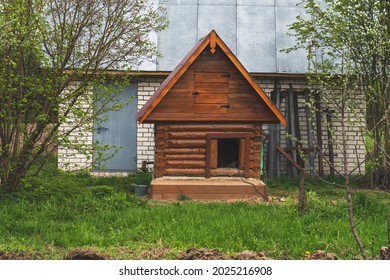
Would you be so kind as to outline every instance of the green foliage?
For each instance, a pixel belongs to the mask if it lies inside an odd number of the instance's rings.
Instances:
[[[361,217],[373,215],[371,216],[381,215],[383,210],[384,210],[382,206],[381,201],[377,198],[368,194],[369,193],[363,192],[358,192],[353,194],[353,203],[354,207]]]
[[[390,2],[383,0],[326,0],[321,3],[314,0],[303,0],[302,4],[308,17],[298,16],[297,21],[290,25],[290,29],[297,40],[297,44],[286,51],[290,51],[302,48],[306,49],[309,63],[308,70],[312,87],[331,94],[323,95],[326,105],[339,112],[333,118],[339,120],[343,116],[345,124],[361,129],[360,133],[366,133],[369,162],[367,163],[368,171],[382,172],[383,167],[387,173],[389,168],[390,140],[389,126],[390,119],[389,110],[390,102],[389,73],[390,65],[388,57],[390,56]],[[355,112],[365,113],[365,119],[360,121]],[[373,182],[388,188],[385,175],[382,182]]]
[[[137,175],[136,184],[141,185],[150,185],[152,178],[152,173],[150,172],[138,172]]]
[[[58,0],[0,0],[0,88],[0,189],[11,192],[18,188],[22,180],[38,161],[43,165],[47,162],[39,159],[43,156],[50,157],[59,146],[74,150],[91,159],[91,144],[86,140],[93,130],[92,123],[104,120],[108,110],[119,110],[125,105],[118,102],[123,87],[129,84],[131,78],[127,75],[106,75],[109,70],[126,71],[139,67],[140,59],[154,59],[157,55],[156,47],[149,39],[148,33],[162,30],[167,26],[162,5],[156,5],[146,0],[136,1],[130,0],[112,1],[107,6],[100,1]],[[102,161],[107,160],[113,154],[106,152],[113,147],[101,146],[96,142],[94,148]],[[61,125],[66,125],[69,129],[63,130]],[[39,171],[39,165],[35,171]]]
[[[91,188],[91,189],[93,196],[97,197],[98,198],[102,198],[106,196],[112,196],[115,190],[113,187],[109,186],[102,185],[104,186],[95,186]]]

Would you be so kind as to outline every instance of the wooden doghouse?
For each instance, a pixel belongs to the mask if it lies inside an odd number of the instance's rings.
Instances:
[[[213,200],[236,199],[260,195],[265,192],[265,187],[260,178],[260,165],[262,134],[262,123],[281,123],[285,125],[286,121],[284,117],[214,30],[196,44],[167,78],[136,115],[138,123],[155,123],[155,148],[154,179],[151,184],[151,197],[157,199],[175,199],[182,194],[193,199],[209,199]]]

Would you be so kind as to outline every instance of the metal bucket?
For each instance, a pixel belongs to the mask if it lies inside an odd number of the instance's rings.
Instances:
[[[144,196],[148,194],[149,185],[135,185],[135,195],[138,196]]]

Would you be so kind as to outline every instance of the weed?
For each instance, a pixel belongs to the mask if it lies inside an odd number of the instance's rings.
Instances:
[[[101,198],[113,195],[115,191],[114,187],[110,186],[102,185],[104,186],[94,186],[91,188],[92,194],[96,197]]]
[[[189,197],[182,193],[177,197],[178,202],[179,201],[187,201],[191,200]]]

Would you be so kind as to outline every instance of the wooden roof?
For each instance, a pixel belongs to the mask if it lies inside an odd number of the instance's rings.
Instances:
[[[137,113],[136,118],[139,123],[143,123],[164,97],[191,65],[194,62],[207,46],[210,46],[210,52],[214,53],[217,46],[223,51],[236,68],[242,75],[252,88],[265,103],[279,121],[284,125],[286,125],[286,120],[285,118],[249,73],[220,38],[213,29],[208,35],[199,41],[197,43],[163,82],[157,90]]]

